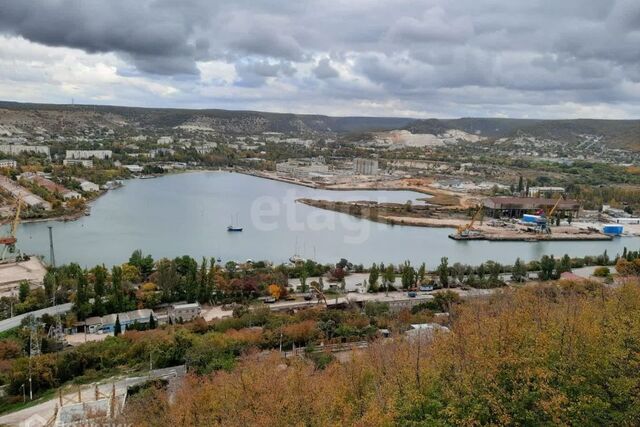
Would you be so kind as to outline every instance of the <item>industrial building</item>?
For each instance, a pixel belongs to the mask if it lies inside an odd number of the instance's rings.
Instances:
[[[158,320],[152,309],[141,309],[132,311],[120,313],[110,314],[103,316],[99,316],[87,318],[84,322],[80,323],[76,326],[85,327],[87,333],[96,333],[100,332],[105,333],[110,333],[114,332],[116,320],[117,318],[124,332],[128,326],[135,323],[140,324],[148,324],[150,320],[150,316],[153,315],[155,320]]]
[[[175,323],[188,322],[200,316],[201,310],[200,304],[196,302],[197,303],[191,303],[173,304],[170,308],[168,314],[170,319]]]
[[[32,193],[27,189],[19,185],[6,176],[0,175],[0,188],[1,188],[11,194],[16,199],[20,198],[25,205],[31,208],[40,208],[46,210],[52,210],[52,205],[40,197]]]
[[[290,159],[286,162],[278,163],[276,165],[276,172],[292,176],[298,178],[308,178],[314,174],[325,174],[329,172],[329,168],[322,157],[307,159],[306,158],[300,159]]]
[[[66,150],[66,159],[91,159],[93,158],[103,160],[108,159],[112,157],[112,150]]]
[[[37,185],[46,189],[50,192],[59,194],[66,200],[81,198],[81,195],[77,192],[70,190],[63,186],[54,182],[49,179],[39,175],[22,174],[22,178],[23,178],[36,184]]]
[[[378,175],[378,160],[372,159],[360,158],[356,158],[353,163],[354,173],[360,175]]]
[[[575,218],[579,216],[581,205],[575,200],[562,200],[558,202],[557,199],[535,198],[507,197],[492,197],[483,200],[483,204],[485,215],[494,218],[508,217],[511,218],[520,218],[526,214],[535,214],[541,210],[548,212],[558,203],[556,211],[558,214],[567,216],[571,215]]]

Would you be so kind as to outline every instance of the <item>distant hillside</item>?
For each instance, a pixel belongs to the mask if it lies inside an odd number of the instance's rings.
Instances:
[[[404,118],[352,117],[332,117],[320,115],[307,115],[211,109],[201,110],[148,108],[109,106],[30,104],[0,101],[0,125],[17,127],[21,128],[38,126],[50,131],[75,130],[99,126],[110,128],[127,127],[145,129],[167,129],[179,126],[196,125],[201,128],[208,128],[215,131],[241,134],[267,132],[300,133],[330,133],[363,132],[397,129],[405,126],[413,120]]]
[[[510,138],[522,135],[543,139],[555,140],[559,142],[580,140],[583,135],[601,136],[603,143],[615,148],[625,148],[640,152],[640,120],[601,120],[583,119],[561,120],[543,120],[488,118],[463,118],[441,120],[437,119],[415,120],[404,127],[413,133],[432,133],[439,134],[448,129],[456,129],[490,138]]]
[[[58,133],[80,132],[97,127],[125,130],[153,130],[164,131],[178,127],[199,129],[232,134],[252,134],[266,132],[277,132],[303,134],[363,133],[399,129],[407,130],[413,133],[441,135],[448,130],[455,129],[493,139],[523,136],[554,140],[559,142],[580,140],[583,135],[600,136],[603,143],[613,147],[624,148],[640,151],[640,120],[541,120],[490,118],[422,119],[375,117],[333,117],[329,116],[212,109],[174,109],[107,106],[36,104],[6,102],[0,101],[0,134],[14,134],[39,132]]]

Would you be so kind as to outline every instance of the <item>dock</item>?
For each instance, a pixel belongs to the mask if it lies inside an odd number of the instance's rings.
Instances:
[[[454,233],[447,236],[453,240],[462,241],[474,240],[495,241],[505,242],[512,241],[529,241],[533,242],[546,241],[609,241],[614,238],[611,236],[600,234],[577,234],[573,235],[563,234],[558,235],[550,234],[543,235],[529,234],[518,234],[514,235],[502,234],[476,234],[468,236],[462,236]]]

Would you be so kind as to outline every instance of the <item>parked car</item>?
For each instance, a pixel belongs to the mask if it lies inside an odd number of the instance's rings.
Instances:
[[[414,298],[418,295],[417,294],[415,291],[412,291],[408,292],[408,297],[413,298]]]
[[[268,303],[269,304],[274,303],[276,302],[276,298],[274,297],[267,297],[264,299],[264,303]]]

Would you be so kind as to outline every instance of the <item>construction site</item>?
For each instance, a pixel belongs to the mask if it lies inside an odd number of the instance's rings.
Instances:
[[[24,202],[21,197],[18,197],[15,205],[15,212],[9,224],[8,233],[0,235],[0,297],[12,297],[18,294],[20,284],[27,281],[32,289],[42,286],[44,276],[46,272],[46,266],[40,258],[23,254],[17,247],[17,239],[16,234],[20,219],[20,213]]]

